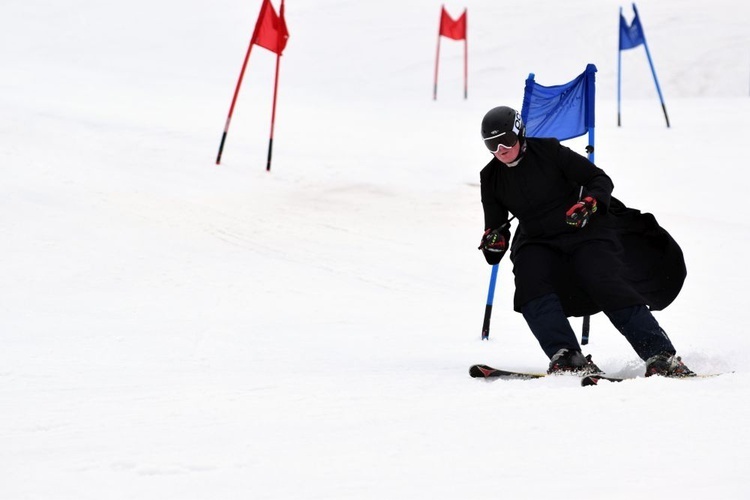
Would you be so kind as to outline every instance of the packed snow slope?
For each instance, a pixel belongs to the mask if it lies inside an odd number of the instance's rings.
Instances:
[[[220,167],[214,161],[234,88],[261,0],[126,2],[5,0],[0,10],[0,402],[0,499],[320,499],[611,498],[749,499],[747,472],[750,465],[747,305],[748,290],[747,141],[750,131],[750,3],[731,1],[642,0],[638,7],[672,127],[667,128],[644,47],[622,52],[622,126],[617,126],[617,37],[619,7],[632,19],[630,4],[611,1],[447,2],[446,9],[455,17],[468,7],[469,96],[463,99],[463,43],[442,39],[437,101],[431,99],[440,1],[288,1],[285,6],[290,38],[281,65],[272,170],[265,172],[276,56],[263,48],[253,47]],[[617,198],[655,216],[683,247],[689,272],[682,294],[657,317],[692,370],[723,376],[690,381],[642,378],[643,364],[602,314],[593,316],[591,342],[584,350],[607,372],[637,379],[586,389],[569,377],[488,382],[468,378],[468,365],[480,363],[541,372],[548,362],[512,305],[513,283],[510,262],[501,263],[489,342],[479,340],[490,270],[476,248],[483,228],[477,174],[490,157],[479,139],[479,122],[489,108],[503,104],[519,107],[529,72],[544,86],[568,82],[590,63],[597,65],[596,163],[613,177]],[[583,153],[584,138],[568,142]]]

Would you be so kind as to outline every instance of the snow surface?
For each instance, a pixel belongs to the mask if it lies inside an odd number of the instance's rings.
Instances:
[[[469,99],[463,100],[462,43],[443,39],[437,102],[431,100],[439,1],[287,1],[290,38],[282,63],[272,172],[265,172],[275,56],[254,47],[220,167],[213,163],[236,80],[261,0],[197,2],[132,0],[128,2],[4,0],[0,13],[0,232],[0,499],[311,499],[618,498],[750,499],[746,475],[750,465],[746,255],[750,240],[747,212],[747,139],[750,132],[750,4],[733,0],[641,0],[638,5],[672,125],[667,129],[643,47],[623,52],[622,128],[616,125],[618,8],[633,18],[629,3],[615,1],[448,2],[451,15],[469,9]],[[653,213],[683,246],[689,270],[683,293],[657,317],[690,367],[701,373],[732,372],[717,378],[687,381],[644,379],[583,389],[574,378],[485,382],[467,377],[473,362],[540,372],[548,362],[512,305],[513,281],[507,261],[501,267],[489,342],[479,341],[490,271],[476,247],[483,228],[477,173],[489,159],[478,135],[482,115],[496,104],[521,105],[524,80],[531,71],[542,85],[564,83],[581,73],[588,62],[598,65],[596,162],[615,179],[615,195],[631,206]],[[602,315],[595,315],[588,352],[611,375],[641,376],[644,365]],[[568,143],[583,152],[584,138]]]

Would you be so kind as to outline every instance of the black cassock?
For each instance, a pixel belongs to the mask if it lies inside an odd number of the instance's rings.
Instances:
[[[553,286],[568,316],[590,315],[603,310],[616,310],[638,303],[647,305],[652,310],[661,310],[668,306],[680,292],[686,276],[684,257],[678,244],[657,222],[653,215],[629,208],[611,195],[614,185],[605,172],[583,157],[551,138],[527,138],[525,155],[517,166],[509,167],[495,158],[480,172],[482,202],[486,228],[496,229],[506,222],[510,213],[518,218],[518,226],[511,244],[511,259],[514,263],[541,247],[552,249],[559,258],[559,265],[553,277]],[[592,298],[581,288],[584,273],[615,272],[620,278],[609,298]],[[585,268],[574,271],[570,257],[583,245],[596,244],[606,253],[601,262],[616,260],[619,265],[608,269]],[[584,196],[593,196],[597,201],[597,211],[583,228],[572,227],[565,222],[566,211]],[[516,290],[513,308],[518,312],[526,302],[550,292],[529,281],[516,269]],[[501,256],[485,251],[487,262],[491,264],[499,263]]]

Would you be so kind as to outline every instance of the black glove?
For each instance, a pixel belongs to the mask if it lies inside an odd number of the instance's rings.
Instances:
[[[581,228],[586,225],[591,215],[597,211],[597,202],[595,198],[587,196],[570,208],[566,213],[566,223],[577,228]]]
[[[492,230],[488,228],[484,233],[480,245],[478,249],[496,253],[504,253],[507,249],[507,237],[498,229]]]

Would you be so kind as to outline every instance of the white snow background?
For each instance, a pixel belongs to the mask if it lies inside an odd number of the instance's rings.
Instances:
[[[0,18],[0,499],[315,499],[618,498],[750,499],[748,280],[748,136],[750,132],[750,3],[731,1],[640,0],[638,6],[672,126],[667,128],[643,46],[623,53],[622,127],[616,117],[618,8],[633,18],[629,2],[533,0],[520,3],[469,0],[445,4],[452,16],[469,9],[469,98],[463,99],[463,43],[442,39],[438,101],[432,91],[440,1],[286,1],[289,43],[282,58],[272,171],[265,172],[275,55],[254,46],[220,166],[214,161],[229,104],[261,2],[257,0],[176,1],[2,0]],[[642,377],[643,364],[602,314],[594,316],[588,352],[605,371],[637,380],[582,389],[573,377],[488,382],[469,378],[468,365],[479,363],[542,372],[548,361],[512,305],[513,281],[508,259],[501,264],[489,342],[479,340],[491,268],[476,249],[483,229],[477,173],[490,158],[478,135],[481,117],[495,105],[521,106],[524,82],[531,71],[542,86],[565,83],[582,72],[588,62],[597,65],[596,163],[612,176],[617,198],[656,217],[684,248],[689,273],[682,293],[667,310],[655,314],[692,370],[722,377],[685,381]],[[583,154],[585,137],[567,143]]]

